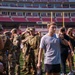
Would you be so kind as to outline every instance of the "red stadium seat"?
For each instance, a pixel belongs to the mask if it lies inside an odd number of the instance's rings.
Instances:
[[[56,18],[57,22],[63,22],[63,18]],[[64,22],[71,22],[70,19],[71,18],[64,18]]]
[[[61,18],[56,18],[57,22],[63,22],[63,19]]]
[[[26,19],[30,22],[40,22],[41,21],[39,17],[29,17]]]
[[[75,18],[71,18],[73,23],[74,21],[75,23]]]
[[[48,17],[44,17],[43,16],[42,21],[46,22],[50,22],[51,20],[52,19]],[[54,18],[52,18],[53,22],[56,22]]]
[[[65,22],[71,22],[70,18],[65,18]]]
[[[12,22],[12,20],[8,17],[10,16],[0,16],[0,22]]]
[[[15,16],[17,17],[12,17],[13,21],[16,22],[26,22],[26,18],[25,18],[21,16],[22,17]]]

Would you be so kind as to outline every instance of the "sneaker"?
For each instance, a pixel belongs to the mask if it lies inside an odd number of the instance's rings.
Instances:
[[[75,70],[71,70],[73,71],[74,74],[75,72]]]
[[[70,72],[66,75],[74,75],[74,73],[72,72]]]

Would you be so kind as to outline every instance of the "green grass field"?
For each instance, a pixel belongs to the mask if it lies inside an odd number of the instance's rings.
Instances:
[[[21,68],[20,72],[22,70],[23,64],[24,62],[22,57],[22,53],[21,52],[20,61],[20,70]],[[67,74],[69,72],[68,65],[67,67]],[[21,72],[21,75],[24,75],[24,72]],[[74,63],[75,61],[75,54],[74,56]],[[44,74],[43,73],[43,75],[44,75]]]

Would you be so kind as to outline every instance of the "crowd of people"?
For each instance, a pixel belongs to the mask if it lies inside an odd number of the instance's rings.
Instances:
[[[60,71],[61,73],[61,75],[67,75],[66,68],[66,62],[67,64],[67,65],[70,71],[68,74],[69,75],[73,75],[74,73],[74,53],[75,41],[75,37],[73,32],[73,28],[68,28],[67,31],[65,27],[63,27],[59,28],[58,33],[56,29],[57,29],[57,24],[53,22],[47,24],[48,33],[42,36],[40,31],[36,32],[34,27],[28,27],[25,31],[20,34],[18,34],[18,30],[15,28],[11,29],[11,31],[2,31],[4,30],[1,24],[0,27],[0,75],[18,75],[22,74],[19,72],[24,72],[24,75],[29,75],[27,74],[34,75],[43,75],[42,67],[43,59],[44,61],[44,71],[46,74],[47,75],[60,75]],[[21,71],[20,67],[20,55],[22,54],[23,62],[24,60],[23,66]]]

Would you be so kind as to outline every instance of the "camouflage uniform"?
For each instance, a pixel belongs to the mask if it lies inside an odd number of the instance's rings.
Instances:
[[[26,40],[26,41],[22,43],[23,45],[23,50],[22,48],[23,56],[23,60],[24,62],[22,72],[27,70],[28,69],[27,64],[28,61],[26,57],[28,56],[26,54],[28,50],[28,44],[26,38],[27,40],[29,36],[29,28],[27,28],[26,31],[26,33],[22,35],[22,40]]]
[[[6,75],[8,75],[8,74],[10,75],[15,75],[13,74],[14,72],[12,72],[11,74],[9,74],[10,73],[11,69],[9,69],[9,66],[10,66],[8,63],[9,63],[8,57],[11,54],[12,56],[13,46],[12,43],[10,40],[6,35],[2,35],[2,37],[4,42],[4,48],[2,49],[2,51],[1,51],[2,54],[1,55],[2,55],[2,60],[1,61],[3,62],[4,65],[4,72]],[[7,52],[9,52],[7,53]],[[8,72],[9,72],[9,73]]]
[[[14,56],[13,51],[14,53],[13,45],[9,38],[8,37],[6,44],[5,49],[7,49],[6,54],[6,55],[8,58],[7,65],[8,71],[8,75],[15,75],[15,65],[13,64],[15,64],[14,60]],[[8,48],[6,48],[6,47],[7,47]]]
[[[5,48],[4,51],[6,48],[7,52],[6,50],[6,56],[8,57],[7,66],[8,71],[8,75],[15,75],[15,63],[14,58],[15,60],[14,53],[14,49],[12,41],[10,40],[11,32],[7,31],[4,33],[7,37],[7,40],[5,44]]]
[[[28,53],[29,53],[28,63],[29,71],[31,69],[32,70],[32,74],[36,75],[36,67],[38,54],[39,42],[39,37],[36,35],[31,35],[28,39],[29,49]]]
[[[3,64],[4,67],[3,59],[3,54],[4,56],[3,52],[3,48],[1,51],[0,49],[0,62],[2,62]],[[3,34],[0,34],[0,39],[1,37],[3,41],[2,35]],[[4,70],[3,69],[3,71],[4,71]]]
[[[19,63],[20,55],[20,40],[21,42],[20,36],[19,36],[16,34],[15,34],[13,39],[14,51],[15,49],[14,53],[16,65],[16,75],[20,75],[20,61]]]

